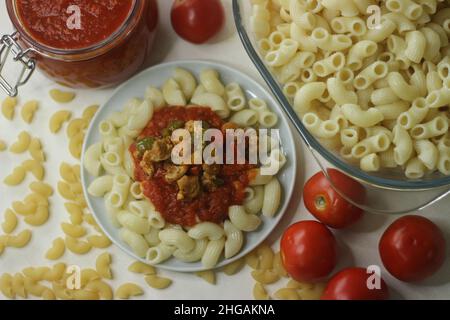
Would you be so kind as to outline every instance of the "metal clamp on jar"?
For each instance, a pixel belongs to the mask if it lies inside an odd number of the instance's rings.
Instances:
[[[24,85],[29,79],[32,75],[35,69],[36,65],[35,60],[28,57],[28,54],[31,49],[23,51],[19,44],[17,42],[17,31],[11,35],[7,35],[3,36],[1,40],[0,53],[0,86],[5,90],[8,95],[13,97],[18,95],[18,87]],[[12,59],[22,64],[22,69],[19,74],[15,81],[12,81],[13,85],[9,83],[7,78],[4,76],[2,72],[7,62],[10,55],[12,55]]]

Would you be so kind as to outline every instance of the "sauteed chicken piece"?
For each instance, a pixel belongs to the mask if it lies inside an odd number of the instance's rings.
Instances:
[[[201,180],[203,187],[207,189],[207,190],[211,192],[216,190],[218,186],[223,185],[223,181],[217,177],[221,170],[220,165],[215,164],[211,165],[203,164],[202,167],[203,170],[203,174]]]
[[[177,195],[177,200],[192,199],[193,199],[199,195],[200,191],[200,185],[199,180],[197,176],[183,176],[182,178],[177,181],[177,186],[178,184],[179,191]]]
[[[146,151],[145,152],[143,159],[143,161],[148,162],[146,163],[153,162],[158,162],[168,160],[171,156],[173,145],[170,139],[171,138],[165,137],[167,138],[158,139],[154,141],[150,149]]]
[[[189,169],[189,166],[183,165],[176,165],[168,163],[164,163],[164,168],[166,172],[165,176],[165,180],[170,183],[177,181],[185,175]]]

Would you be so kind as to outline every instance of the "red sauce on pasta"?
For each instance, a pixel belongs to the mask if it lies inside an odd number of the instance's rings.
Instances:
[[[135,164],[135,180],[141,182],[146,198],[147,196],[167,222],[184,226],[192,226],[202,221],[221,223],[228,218],[228,207],[235,205],[241,205],[245,198],[245,189],[249,184],[249,170],[256,167],[248,164],[222,165],[219,177],[222,182],[213,192],[202,189],[199,195],[193,199],[177,200],[179,189],[176,183],[170,183],[166,181],[165,176],[166,172],[162,163],[155,165],[155,172],[152,177],[148,177],[141,164],[142,157],[137,150],[137,146],[135,142],[130,148]],[[142,132],[138,140],[147,137],[162,137],[163,130],[174,121],[186,122],[190,120],[207,122],[211,128],[221,129],[224,123],[211,109],[203,107],[169,107],[157,111],[147,126]],[[191,165],[187,174],[191,176],[201,175],[202,166]]]

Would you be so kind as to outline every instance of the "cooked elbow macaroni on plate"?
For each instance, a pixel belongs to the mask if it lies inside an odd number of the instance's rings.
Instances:
[[[450,137],[449,133],[450,73],[450,58],[449,33],[450,9],[444,0],[411,1],[401,0],[374,1],[370,0],[252,0],[253,10],[250,20],[261,53],[265,62],[283,86],[283,90],[307,129],[324,144],[340,151],[341,157],[352,163],[358,163],[363,171],[374,172],[386,168],[401,167],[409,179],[418,179],[429,173],[438,171],[444,175],[450,175]],[[373,10],[373,5],[377,5],[380,10]]]
[[[276,215],[281,202],[282,188],[276,176],[286,162],[284,153],[269,140],[272,147],[265,162],[253,164],[246,158],[242,164],[228,164],[206,163],[202,157],[204,151],[213,144],[204,142],[200,148],[183,155],[182,163],[175,163],[172,155],[186,136],[195,137],[198,133],[219,132],[225,141],[225,131],[230,129],[271,128],[278,124],[278,116],[269,109],[265,101],[254,97],[249,99],[238,83],[222,84],[218,71],[207,69],[201,72],[198,80],[187,69],[175,68],[173,77],[164,82],[162,88],[150,87],[146,90],[144,100],[136,98],[130,100],[121,112],[113,112],[98,125],[102,140],[87,147],[83,161],[85,169],[95,178],[88,187],[87,192],[93,197],[104,197],[106,210],[113,224],[120,229],[120,237],[136,254],[151,264],[159,264],[173,257],[185,263],[201,262],[204,268],[209,269],[217,265],[223,255],[226,260],[235,256],[241,251],[245,241],[243,232],[256,231],[262,222],[260,214],[269,217]],[[154,287],[165,287],[171,284],[163,279],[148,276],[147,282]],[[263,168],[275,165],[276,170],[269,175],[263,174]],[[191,164],[190,159],[197,160],[200,155],[200,164]],[[67,230],[76,236],[77,230]]]

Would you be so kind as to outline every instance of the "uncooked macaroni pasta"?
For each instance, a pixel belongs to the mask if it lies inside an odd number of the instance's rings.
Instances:
[[[55,102],[60,103],[68,103],[74,100],[76,96],[77,95],[73,92],[70,92],[64,91],[57,89],[53,89],[49,91],[50,98],[51,97]]]
[[[263,59],[282,85],[283,91],[308,130],[325,145],[331,147],[351,163],[359,163],[362,170],[372,172],[387,168],[401,167],[409,179],[421,179],[424,175],[437,171],[450,176],[450,156],[448,148],[438,148],[448,142],[450,91],[449,87],[450,51],[448,38],[450,13],[445,0],[412,1],[385,0],[381,1],[335,0],[308,1],[304,0],[252,0],[252,12],[250,23]],[[374,5],[379,7],[380,16],[367,8]],[[290,293],[282,290],[278,295],[288,297]],[[240,105],[237,98],[235,104]]]
[[[22,106],[21,111],[21,116],[24,121],[29,124],[33,121],[35,113],[38,109],[39,106],[37,101],[36,100],[32,100],[27,102]]]

